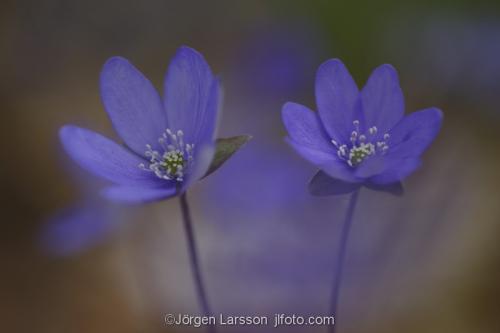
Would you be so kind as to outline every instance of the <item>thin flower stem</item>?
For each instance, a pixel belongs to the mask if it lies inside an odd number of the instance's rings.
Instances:
[[[184,225],[187,239],[190,262],[199,303],[201,307],[203,315],[206,317],[213,316],[212,312],[210,308],[203,281],[200,268],[199,259],[193,228],[191,216],[186,194],[184,192],[180,197],[180,202]],[[209,333],[216,333],[215,325],[208,325],[207,329]]]
[[[348,240],[353,219],[354,211],[356,206],[359,193],[358,189],[351,194],[348,207],[342,228],[339,248],[334,276],[334,281],[331,299],[330,315],[334,316],[335,320],[334,325],[329,325],[329,333],[335,333],[338,322],[337,309],[340,296],[340,290],[342,279],[344,264],[346,256]]]

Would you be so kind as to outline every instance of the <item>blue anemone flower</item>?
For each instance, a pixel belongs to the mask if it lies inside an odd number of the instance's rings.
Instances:
[[[438,108],[429,108],[404,116],[404,98],[400,87],[397,73],[391,65],[382,65],[374,70],[363,89],[359,91],[355,82],[343,63],[337,59],[332,59],[322,64],[318,70],[315,84],[318,115],[305,106],[288,102],[283,106],[282,115],[284,123],[289,135],[286,141],[302,156],[321,169],[308,184],[311,193],[317,195],[329,195],[349,193],[363,186],[378,190],[401,193],[402,189],[400,181],[416,170],[421,164],[420,156],[435,138],[441,127],[443,116]]]
[[[78,254],[102,243],[106,240],[123,224],[121,217],[130,213],[126,208],[121,205],[116,205],[100,197],[95,197],[95,191],[103,185],[101,181],[75,168],[72,164],[72,168],[67,168],[68,173],[77,185],[82,195],[82,197],[76,202],[59,210],[50,216],[42,225],[38,237],[40,247],[43,252],[49,255],[58,256],[68,256]]]
[[[40,240],[40,246],[45,253],[56,256],[68,256],[83,252],[104,241],[119,225],[118,220],[119,212],[118,208],[111,205],[106,201],[102,200],[88,199],[59,211],[44,224],[39,236]]]
[[[191,48],[180,47],[170,64],[164,82],[164,95],[162,99],[149,80],[127,60],[121,57],[113,57],[106,62],[100,75],[100,88],[102,101],[116,131],[126,145],[120,145],[101,135],[89,130],[70,125],[64,126],[60,131],[60,138],[67,153],[82,167],[92,173],[116,184],[103,190],[104,196],[112,200],[133,203],[159,200],[183,193],[192,183],[205,175],[213,158],[215,150],[215,134],[220,98],[219,80],[215,77],[202,55]]]

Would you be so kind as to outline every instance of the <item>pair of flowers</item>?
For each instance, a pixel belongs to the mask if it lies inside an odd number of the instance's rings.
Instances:
[[[101,74],[100,83],[102,101],[116,131],[126,145],[120,145],[94,132],[71,125],[64,126],[60,132],[60,137],[66,151],[80,166],[94,174],[110,181],[115,184],[103,190],[103,195],[110,200],[131,203],[155,201],[183,194],[193,183],[219,168],[249,137],[245,136],[216,140],[215,136],[221,100],[220,81],[213,73],[201,54],[189,47],[180,47],[171,63],[165,79],[163,100],[149,80],[124,58],[114,57],[105,64]],[[442,112],[434,107],[404,116],[404,100],[396,72],[391,65],[383,65],[374,70],[361,92],[341,61],[334,58],[321,65],[316,75],[316,98],[318,114],[299,104],[286,103],[282,109],[283,121],[289,135],[287,142],[302,156],[321,169],[311,180],[309,187],[313,195],[332,195],[352,192],[363,186],[373,189],[401,193],[400,181],[417,169],[420,164],[420,156],[438,134],[442,121]]]
[[[112,58],[105,64],[101,74],[101,98],[116,131],[126,145],[120,145],[94,132],[71,125],[65,126],[60,131],[61,140],[68,154],[83,168],[115,184],[103,190],[104,197],[115,201],[132,203],[156,201],[179,195],[193,275],[199,302],[204,315],[208,316],[212,314],[201,272],[186,191],[194,183],[217,169],[250,138],[245,136],[216,140],[215,136],[221,99],[221,85],[200,53],[188,47],[181,47],[171,62],[166,76],[163,100],[151,83],[128,61],[119,57]],[[404,116],[404,100],[396,72],[391,65],[383,65],[374,70],[361,92],[341,61],[334,59],[321,64],[316,77],[316,98],[318,114],[300,104],[286,103],[282,111],[283,121],[289,135],[287,141],[300,155],[321,169],[311,180],[308,188],[313,195],[332,195],[352,193],[342,230],[331,303],[331,314],[336,315],[348,237],[360,186],[399,194],[403,191],[400,181],[417,169],[420,164],[420,157],[439,132],[443,117],[441,111],[433,107]],[[209,326],[209,332],[215,332],[215,327]]]

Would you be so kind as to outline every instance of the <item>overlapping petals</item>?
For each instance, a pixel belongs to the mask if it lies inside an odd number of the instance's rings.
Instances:
[[[353,120],[360,114],[359,91],[357,85],[343,63],[337,59],[332,59],[322,64],[318,70],[316,77],[315,90],[316,88],[316,101],[319,115],[323,125],[331,138],[339,142],[343,141],[348,139],[351,133],[351,127]]]
[[[172,129],[183,129],[186,141],[204,144],[213,142],[217,123],[217,116],[220,99],[220,95],[219,80],[212,74],[211,70],[201,54],[187,47],[180,47],[170,64],[165,78],[164,89],[164,106],[167,114],[169,125]]]
[[[400,87],[397,72],[391,65],[385,64],[375,69],[369,78],[366,84],[361,91],[361,95],[363,115],[363,122],[372,126],[377,126],[379,135],[386,133],[404,117],[404,97]]]
[[[107,61],[102,70],[100,80],[102,101],[116,131],[126,146],[119,145],[97,133],[71,125],[63,127],[60,132],[60,138],[67,153],[82,167],[92,173],[108,180],[116,185],[104,190],[103,194],[108,198],[117,201],[130,203],[154,201],[167,198],[183,192],[207,170],[214,155],[215,135],[220,99],[220,84],[201,54],[188,47],[181,47],[173,58],[166,75],[163,101],[149,80],[142,75],[129,61],[120,57],[114,57]],[[184,148],[188,144],[194,147],[193,161],[185,166],[193,170],[186,170],[186,177],[182,184],[175,180],[162,178],[146,168],[150,162],[151,151],[164,152],[167,146],[159,141],[168,128],[174,135],[182,130]]]
[[[153,174],[145,172],[137,167],[139,164],[144,162],[144,160],[126,148],[95,132],[85,129],[70,125],[66,125],[60,129],[60,139],[66,151],[75,162],[88,171],[100,177],[120,185],[130,185],[146,187],[158,186],[157,178]]]
[[[102,101],[115,130],[129,148],[138,154],[143,155],[145,151],[146,144],[150,144],[154,148],[158,149],[158,139],[168,126],[167,121],[167,116],[163,108],[161,99],[158,93],[149,80],[127,60],[121,57],[113,57],[107,61],[103,67],[100,78],[100,88]]]
[[[382,65],[374,70],[363,89],[359,91],[353,79],[342,62],[336,58],[323,63],[318,70],[316,78],[316,98],[318,110],[317,114],[305,107],[294,103],[285,103],[282,112],[283,121],[288,133],[287,140],[297,153],[318,167],[322,170],[310,181],[310,192],[316,195],[331,195],[351,192],[362,186],[398,194],[402,193],[400,182],[418,168],[421,164],[420,156],[434,140],[440,130],[443,118],[442,112],[436,108],[430,108],[404,116],[404,100],[396,70],[391,65]],[[352,157],[354,153],[360,156],[359,160]]]

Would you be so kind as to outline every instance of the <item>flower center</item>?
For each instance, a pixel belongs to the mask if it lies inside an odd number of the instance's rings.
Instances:
[[[340,159],[344,160],[351,167],[355,167],[357,166],[370,156],[378,154],[385,154],[389,148],[387,141],[390,137],[388,133],[383,135],[383,140],[375,141],[377,132],[378,130],[376,126],[370,127],[367,134],[361,133],[359,126],[359,120],[354,120],[353,122],[354,130],[352,131],[349,144],[340,144],[334,140],[331,141],[337,149],[337,153]]]
[[[153,150],[151,145],[146,145],[145,155],[149,160],[149,167],[142,163],[138,166],[145,171],[154,172],[157,177],[167,180],[175,180],[179,182],[183,181],[185,176],[193,161],[193,156],[194,144],[185,144],[183,139],[184,135],[183,131],[179,130],[175,133],[169,129],[167,129],[158,140],[163,152]]]

